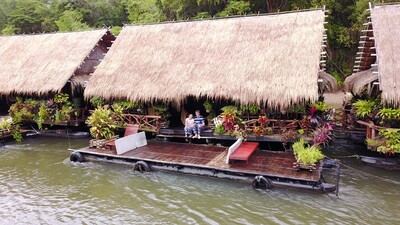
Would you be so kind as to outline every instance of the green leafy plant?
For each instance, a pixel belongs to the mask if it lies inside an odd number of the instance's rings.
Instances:
[[[160,118],[163,120],[168,120],[171,115],[170,114],[167,107],[163,105],[155,105],[153,106],[155,114],[162,117]]]
[[[205,101],[203,105],[206,111],[212,111],[213,107],[213,106],[208,100],[206,101]]]
[[[54,98],[54,102],[58,104],[65,103],[69,100],[69,95],[65,93],[59,93],[55,95]]]
[[[378,147],[377,146],[377,151],[385,154],[389,154],[400,153],[400,129],[384,129],[379,131],[379,135],[384,138],[385,142],[384,144]]]
[[[20,131],[20,125],[16,125],[14,132],[13,131],[12,135],[15,141],[19,142],[23,141],[23,137]]]
[[[222,124],[218,124],[215,128],[214,132],[216,133],[214,134],[221,135],[225,134],[225,129],[223,125]]]
[[[364,118],[368,116],[371,117],[373,117],[373,112],[377,107],[376,103],[374,101],[370,100],[359,100],[354,103],[353,102],[353,107],[354,107],[356,111],[356,115],[361,118]]]
[[[40,105],[39,109],[38,114],[35,119],[35,121],[37,124],[39,129],[42,130],[43,128],[43,124],[46,120],[50,119],[50,114],[47,108],[46,103],[42,102]]]
[[[391,120],[399,120],[400,118],[400,109],[384,108],[379,111],[378,116],[382,117],[382,119]]]
[[[258,104],[251,104],[248,106],[248,110],[250,114],[251,115],[257,115],[261,108]]]
[[[377,138],[373,139],[370,138],[366,139],[366,141],[367,145],[373,148],[373,149],[377,149],[379,147],[384,145],[385,144],[385,140],[382,138]]]
[[[311,105],[311,107],[315,107],[316,110],[319,111],[323,112],[329,109],[329,108],[331,108],[322,101],[318,101],[320,102],[316,102]]]
[[[251,104],[247,105],[241,105],[239,109],[240,112],[242,113],[247,112],[251,115],[258,115],[258,114],[261,109],[260,105],[256,104]]]
[[[115,132],[117,127],[117,125],[113,119],[113,112],[111,109],[103,107],[98,107],[86,121],[86,122],[90,127],[91,125],[90,132],[91,134],[94,138],[99,139],[106,139],[108,140],[115,136]]]
[[[298,141],[294,143],[292,147],[296,161],[305,165],[311,165],[316,163],[320,160],[324,158],[324,156],[321,151],[319,146],[314,146],[316,145],[311,146],[307,143],[302,138]]]
[[[89,100],[93,107],[94,106],[96,108],[100,107],[104,105],[104,101],[103,98],[99,97],[93,97]]]
[[[306,110],[304,105],[300,105],[297,104],[295,105],[290,106],[289,110],[288,108],[288,112],[299,113],[304,113]]]
[[[26,99],[25,101],[21,98],[17,97],[17,99],[15,103],[11,105],[9,110],[9,114],[12,118],[14,123],[29,122],[33,122],[37,111],[39,106],[38,101],[31,99]]]
[[[224,115],[230,114],[236,116],[238,112],[238,108],[235,106],[226,106],[222,108],[221,108],[223,116]]]
[[[4,120],[0,122],[0,130],[5,130],[10,131],[12,126],[12,122],[9,120]]]
[[[122,108],[123,111],[132,109],[136,108],[140,108],[143,107],[143,104],[127,101],[115,101],[114,100],[113,105],[117,104],[118,105]]]

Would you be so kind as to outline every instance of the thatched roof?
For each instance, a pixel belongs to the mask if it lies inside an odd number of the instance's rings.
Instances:
[[[400,47],[400,4],[395,5],[375,6],[371,11],[371,18],[377,56],[380,88],[382,92],[381,96],[383,101],[390,104],[400,105],[400,55],[399,51]]]
[[[316,100],[318,96],[318,76],[324,29],[324,12],[320,10],[273,15],[266,15],[209,20],[124,27],[122,31],[106,56],[94,73],[85,91],[85,97],[98,96],[108,99],[119,98],[125,98],[132,101],[148,101],[160,100],[180,103],[188,96],[230,99],[243,104],[254,102],[265,103],[271,106],[287,107],[291,102],[298,102],[306,100]]]
[[[372,82],[377,81],[378,79],[378,75],[373,73],[372,69],[368,69],[368,70],[361,71],[353,74],[345,79],[345,90],[353,93],[354,94],[361,94],[363,91],[368,89],[368,86],[372,84]]]
[[[85,31],[79,32],[32,35],[4,36],[0,36],[0,95],[6,95],[14,93],[21,94],[32,94],[39,95],[46,94],[50,92],[59,92],[65,85],[92,50],[100,40],[108,31],[104,30]]]
[[[337,81],[336,80],[333,76],[329,74],[324,71],[320,71],[318,75],[318,79],[322,80],[319,83],[320,92],[336,92],[338,89]]]

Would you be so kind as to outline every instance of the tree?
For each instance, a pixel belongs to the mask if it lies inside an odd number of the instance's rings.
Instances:
[[[153,23],[157,22],[164,21],[166,20],[165,16],[161,13],[161,11],[157,6],[157,0],[127,0],[123,3],[125,4],[125,8],[128,14],[128,18],[131,23]]]
[[[83,14],[77,10],[68,10],[64,11],[61,17],[56,21],[54,22],[58,25],[59,31],[70,31],[83,30],[87,30],[91,28],[87,25],[88,24],[82,22],[83,16]]]
[[[229,2],[229,4],[224,8],[225,9],[216,15],[223,17],[225,16],[238,15],[243,15],[249,13],[251,9],[250,3],[246,1],[238,0],[240,1],[234,0],[233,0]]]
[[[15,7],[9,14],[7,27],[10,28],[15,27],[14,33],[30,33],[41,32],[43,31],[42,26],[43,19],[42,16],[46,9],[42,3],[36,0],[16,0]]]

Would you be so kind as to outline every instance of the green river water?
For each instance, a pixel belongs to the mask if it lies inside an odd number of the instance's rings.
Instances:
[[[187,175],[167,172],[139,173],[133,171],[131,167],[102,163],[70,163],[68,150],[69,144],[67,139],[47,138],[26,139],[23,143],[10,143],[5,147],[0,147],[0,224],[391,224],[400,224],[400,172],[386,171],[365,165],[353,158],[342,158],[341,162],[350,166],[356,170],[342,166],[340,197],[333,194],[317,194],[293,190],[277,189],[266,191],[253,190],[250,184],[244,182]],[[342,156],[352,154],[356,147],[345,143],[332,147],[329,151]],[[76,148],[86,146],[89,140],[71,140],[71,147]],[[384,178],[379,180],[376,176]]]

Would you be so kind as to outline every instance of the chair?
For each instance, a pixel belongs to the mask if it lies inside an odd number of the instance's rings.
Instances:
[[[138,133],[139,127],[139,125],[135,124],[127,124],[125,129],[124,136],[125,137],[129,135],[135,134]],[[111,141],[106,143],[105,146],[106,149],[115,150],[115,140],[113,140]]]

